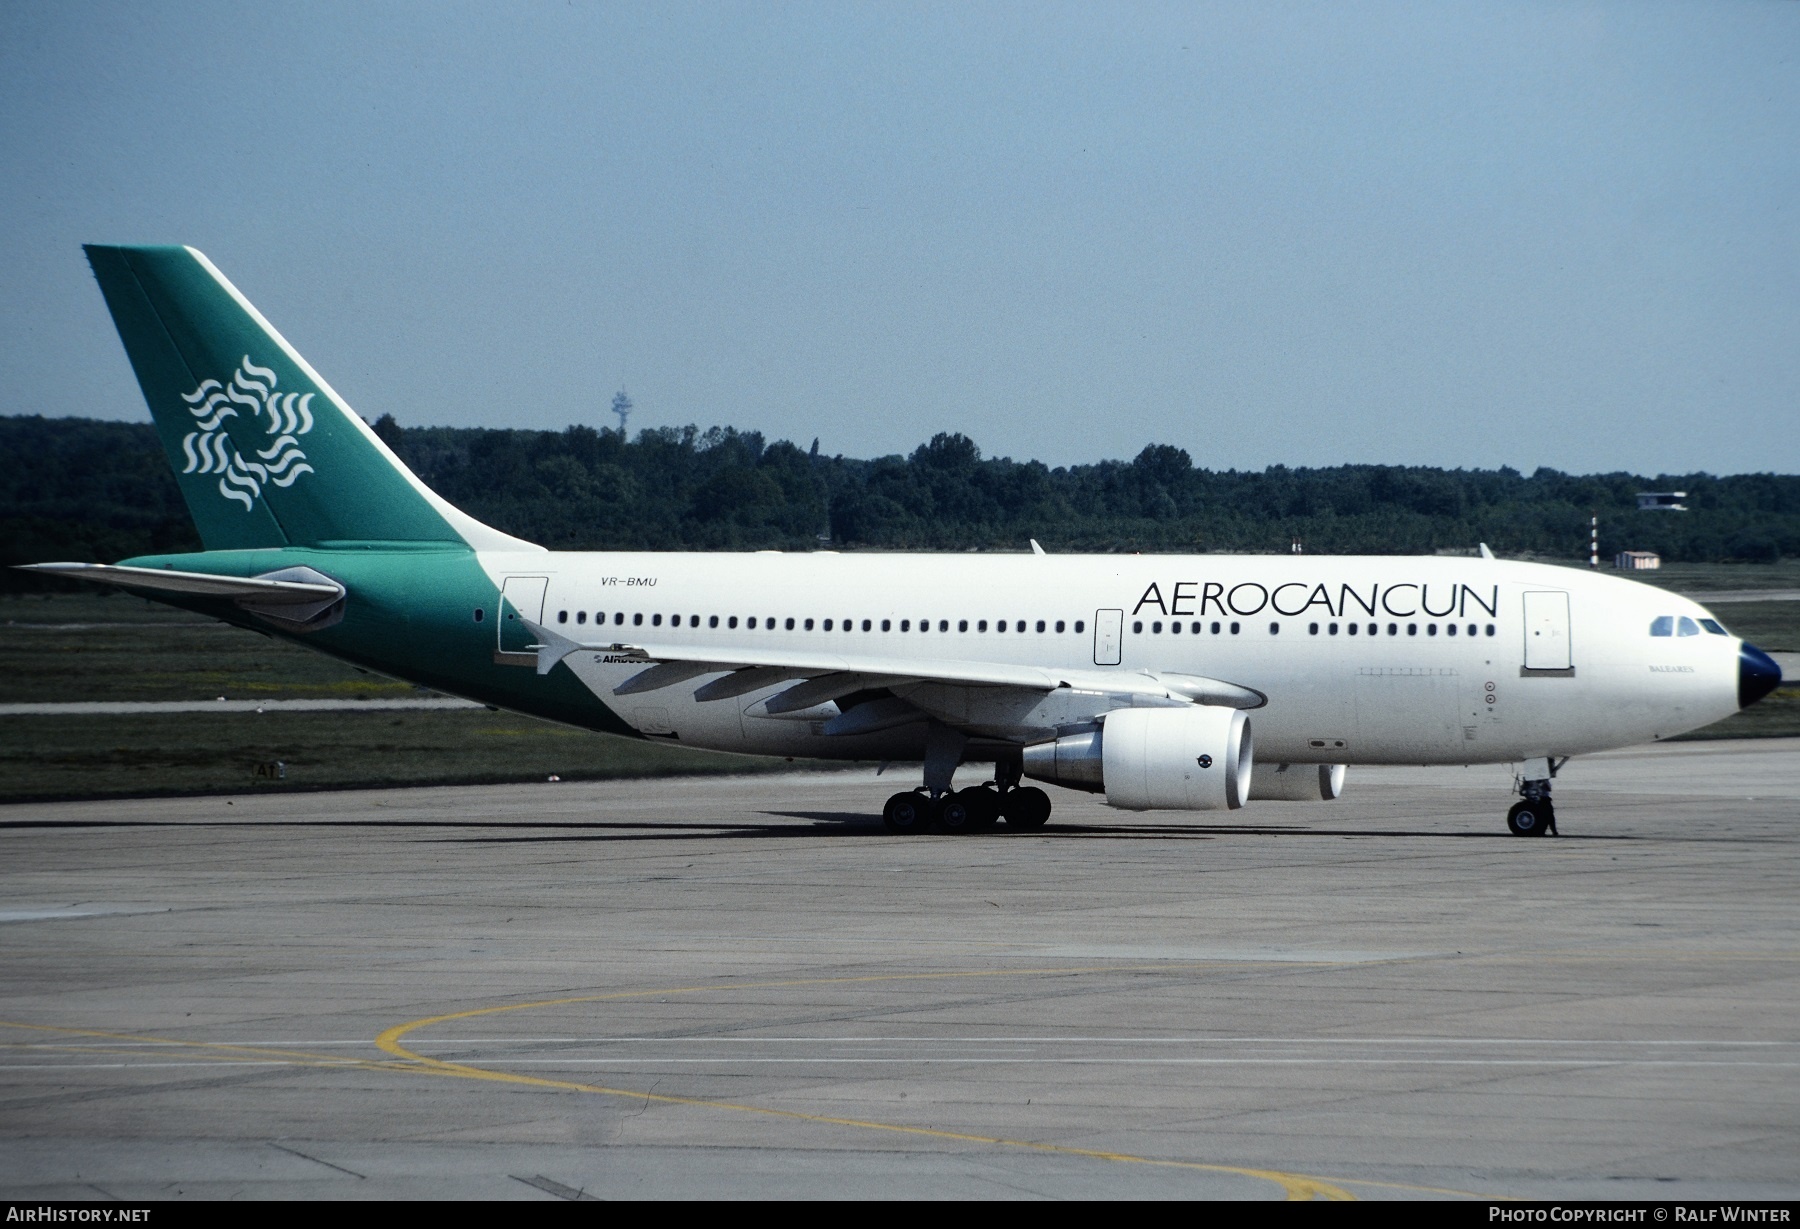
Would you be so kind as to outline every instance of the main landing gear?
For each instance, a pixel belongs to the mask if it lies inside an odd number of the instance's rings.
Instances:
[[[1557,835],[1556,819],[1551,797],[1552,777],[1566,760],[1555,762],[1547,758],[1526,761],[1523,773],[1516,786],[1522,799],[1510,808],[1507,815],[1507,825],[1510,832],[1517,836]]]
[[[1037,787],[1013,787],[1003,792],[991,784],[943,793],[934,800],[923,787],[891,796],[883,808],[883,822],[894,833],[916,833],[935,829],[949,833],[971,833],[990,830],[1003,821],[1008,831],[1031,831],[1047,825],[1053,807],[1047,792]]]
[[[960,734],[934,723],[927,737],[924,786],[890,796],[883,809],[883,822],[894,833],[915,833],[937,829],[951,833],[971,833],[989,830],[1003,820],[1008,830],[1025,831],[1041,828],[1048,822],[1052,808],[1049,796],[1037,786],[1020,787],[1022,761],[997,761],[993,783],[954,791],[948,787],[966,741]]]

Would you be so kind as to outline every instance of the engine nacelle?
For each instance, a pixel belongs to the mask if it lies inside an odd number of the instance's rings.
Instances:
[[[1250,722],[1244,710],[1197,705],[1189,708],[1117,709],[1103,715],[1101,728],[1026,747],[1022,755],[1025,776],[1091,792],[1104,792],[1109,805],[1123,809],[1223,810],[1240,808],[1251,795],[1253,744]]]
[[[1254,764],[1249,793],[1251,800],[1326,801],[1339,797],[1343,790],[1346,768],[1344,764],[1294,764],[1265,762]]]

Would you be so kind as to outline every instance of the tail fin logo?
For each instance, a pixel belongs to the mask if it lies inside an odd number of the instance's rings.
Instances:
[[[315,394],[279,393],[276,372],[255,365],[246,354],[229,383],[207,378],[191,393],[182,395],[196,427],[181,442],[187,463],[182,474],[220,474],[218,488],[222,497],[240,503],[249,512],[267,484],[287,488],[303,474],[315,472],[298,440],[313,429],[313,416],[309,406]],[[255,460],[245,460],[222,425],[228,418],[240,417],[240,411],[257,422],[270,442],[268,448],[255,450]]]

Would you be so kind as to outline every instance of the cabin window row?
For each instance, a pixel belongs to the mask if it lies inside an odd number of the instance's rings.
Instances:
[[[1374,636],[1381,634],[1381,624],[1372,622],[1366,624],[1330,622],[1322,626],[1326,635],[1348,634],[1353,636],[1363,634]],[[1244,625],[1235,621],[1227,623],[1195,621],[1186,625],[1189,634],[1239,635]],[[1385,633],[1391,636],[1420,634],[1421,625],[1417,623],[1387,623]],[[1466,635],[1473,637],[1482,634],[1491,637],[1497,635],[1497,627],[1493,623],[1482,626],[1471,623],[1466,625]],[[1163,621],[1151,621],[1148,626],[1150,634],[1164,634],[1165,628]],[[1170,634],[1182,634],[1184,626],[1181,622],[1171,621],[1165,630]],[[1439,625],[1435,623],[1423,624],[1424,634],[1434,636],[1439,635]],[[1459,624],[1444,624],[1444,635],[1453,636],[1459,635]],[[1307,624],[1309,635],[1321,635],[1322,625],[1316,622]],[[1143,621],[1133,621],[1132,628],[1133,634],[1144,634],[1146,626]],[[1269,635],[1278,635],[1282,629],[1279,622],[1272,621],[1268,625]]]
[[[859,623],[856,619],[831,619],[722,616],[713,615],[704,617],[706,628],[734,630],[742,625],[746,630],[857,631]],[[993,632],[1023,634],[1028,632],[1064,634],[1071,630],[1070,621],[1026,620],[994,620],[992,627]],[[596,626],[607,624],[641,626],[663,627],[666,618],[662,613],[622,612],[594,612],[593,621]],[[703,615],[667,615],[667,625],[671,628],[701,628]],[[859,630],[889,632],[895,631],[895,619],[860,619]],[[898,631],[905,633],[915,631],[915,622],[910,619],[897,620]],[[933,632],[933,620],[921,619],[916,624],[917,633]],[[990,632],[990,621],[983,619],[974,621],[973,628],[978,633]],[[965,634],[971,630],[971,620],[955,620],[955,631]],[[952,620],[936,620],[936,632],[950,633]],[[573,621],[579,625],[588,623],[588,611],[576,611]],[[1085,620],[1074,620],[1071,628],[1076,634],[1085,633]],[[558,611],[557,623],[570,623],[570,611]]]

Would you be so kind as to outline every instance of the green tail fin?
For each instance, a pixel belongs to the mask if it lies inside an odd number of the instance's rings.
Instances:
[[[186,247],[116,247],[89,245],[85,248],[203,542],[208,550],[375,541],[460,544],[496,549],[531,547],[474,521],[426,488],[203,254]]]

